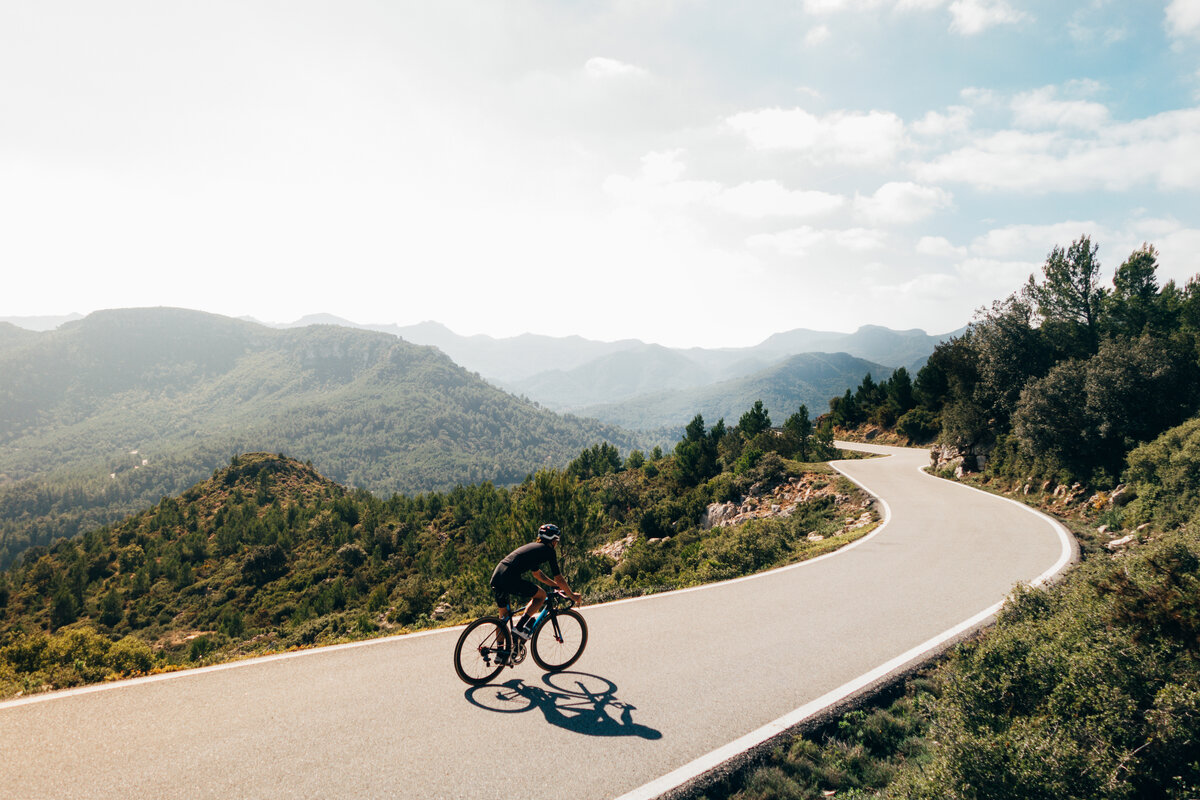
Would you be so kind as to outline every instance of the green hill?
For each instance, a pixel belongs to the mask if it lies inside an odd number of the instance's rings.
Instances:
[[[680,389],[645,395],[622,402],[582,407],[577,413],[629,429],[650,430],[675,425],[699,412],[708,421],[736,419],[754,399],[761,399],[766,406],[784,416],[794,411],[801,405],[807,405],[815,415],[827,409],[831,397],[839,396],[847,389],[858,385],[867,373],[881,381],[892,375],[893,369],[842,353],[807,353],[797,355],[751,375],[691,389]]]
[[[628,434],[595,422],[560,416],[505,393],[459,367],[434,348],[412,345],[387,334],[332,326],[276,330],[253,323],[192,311],[162,308],[104,311],[45,333],[22,332],[0,350],[0,478],[0,566],[31,544],[43,544],[113,520],[190,486],[239,451],[283,452],[310,462],[335,480],[382,494],[431,490],[484,481],[510,484],[541,467],[565,464],[580,449],[603,439],[627,448],[634,443]]]

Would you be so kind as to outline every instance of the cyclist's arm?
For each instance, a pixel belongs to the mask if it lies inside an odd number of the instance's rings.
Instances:
[[[555,576],[553,580],[546,577],[546,575],[539,570],[534,570],[532,574],[534,578],[547,585],[559,589],[566,594],[571,597],[576,604],[580,604],[583,596],[571,590],[564,576],[560,574]]]
[[[558,581],[562,579],[561,576],[557,576],[557,578],[553,580],[549,578],[540,570],[535,570],[530,574],[538,581],[550,587],[559,587]]]

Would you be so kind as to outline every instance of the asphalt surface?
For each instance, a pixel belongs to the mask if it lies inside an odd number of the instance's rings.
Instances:
[[[922,474],[927,451],[868,447],[891,457],[840,462],[838,467],[886,502],[890,520],[879,532],[831,556],[735,582],[583,609],[591,633],[587,650],[571,672],[547,676],[530,660],[499,675],[496,684],[471,690],[457,679],[451,661],[458,628],[127,682],[84,692],[60,693],[0,704],[0,798],[65,798],[579,798],[650,797],[710,765],[732,741],[743,742],[881,669],[898,669],[950,630],[979,623],[1018,581],[1035,581],[1064,566],[1070,549],[1056,526],[1022,506]]]

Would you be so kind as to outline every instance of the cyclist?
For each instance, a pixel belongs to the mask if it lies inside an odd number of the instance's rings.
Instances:
[[[499,562],[490,580],[490,586],[500,610],[501,621],[507,621],[509,612],[509,596],[513,594],[523,597],[533,595],[515,629],[520,638],[528,639],[532,633],[528,628],[531,618],[540,611],[547,596],[546,591],[523,577],[525,572],[532,570],[532,577],[543,584],[559,589],[571,597],[577,605],[581,602],[582,597],[571,589],[560,570],[555,549],[561,537],[559,528],[553,524],[544,524],[539,529],[536,541],[517,548]],[[547,577],[541,568],[547,564],[553,579]]]

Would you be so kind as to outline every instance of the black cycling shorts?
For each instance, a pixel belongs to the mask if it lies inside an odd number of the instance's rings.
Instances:
[[[490,585],[498,607],[504,607],[508,606],[510,595],[516,595],[520,597],[532,597],[538,591],[538,587],[530,581],[524,579],[518,575],[511,575],[502,570],[497,570],[491,578]]]

